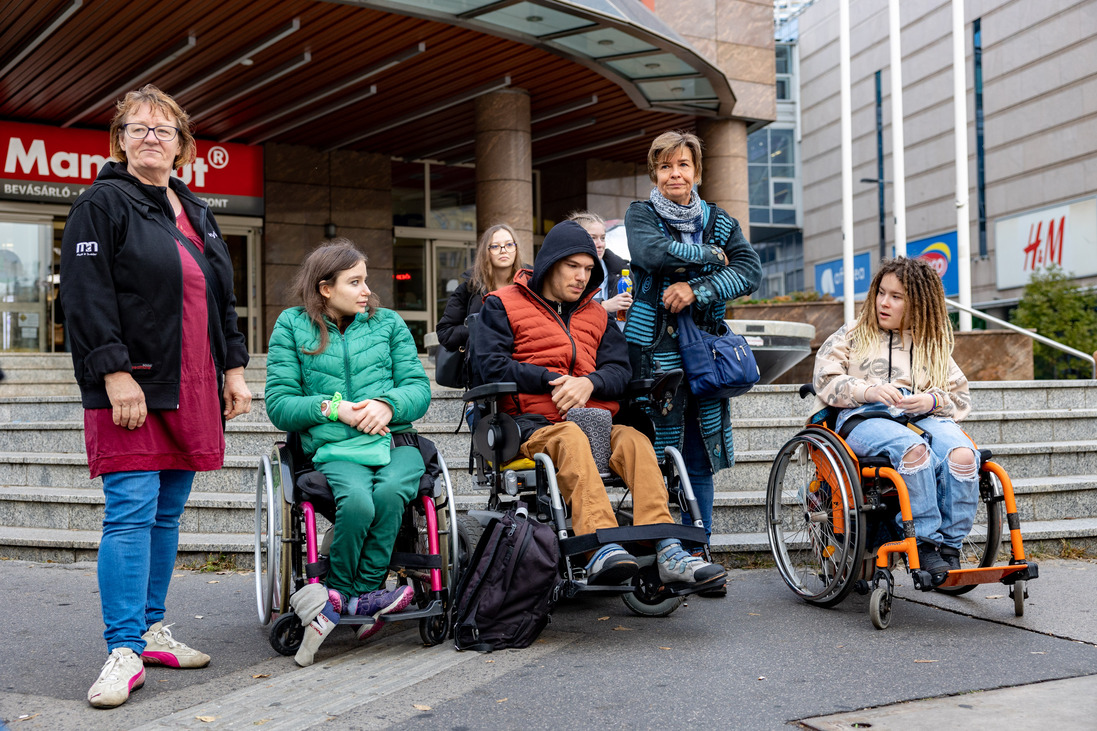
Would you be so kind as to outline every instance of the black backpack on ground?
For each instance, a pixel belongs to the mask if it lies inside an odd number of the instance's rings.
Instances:
[[[563,583],[559,575],[559,543],[553,527],[509,511],[489,522],[469,561],[469,565],[459,582],[456,594],[454,640],[456,649],[490,652],[496,649],[528,647],[548,623],[550,614],[557,602]]]

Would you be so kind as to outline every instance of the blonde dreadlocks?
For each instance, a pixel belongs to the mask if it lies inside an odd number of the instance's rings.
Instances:
[[[867,298],[851,334],[851,354],[854,358],[866,356],[876,345],[881,335],[876,309],[876,299],[882,278],[888,274],[893,274],[903,286],[906,294],[904,310],[903,328],[912,332],[912,382],[916,393],[935,386],[947,391],[949,387],[949,361],[954,345],[953,329],[946,310],[945,297],[941,279],[933,268],[922,259],[899,258],[883,261],[869,288]],[[914,366],[915,357],[919,362],[916,372]]]

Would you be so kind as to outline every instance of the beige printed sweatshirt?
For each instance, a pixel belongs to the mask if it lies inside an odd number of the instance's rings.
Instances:
[[[850,323],[843,326],[826,340],[816,355],[813,383],[817,393],[816,411],[826,407],[851,408],[866,404],[865,393],[871,386],[886,383],[916,393],[930,393],[936,395],[941,405],[931,414],[961,422],[971,411],[971,401],[967,378],[950,356],[949,360],[949,389],[924,388],[929,378],[923,366],[919,365],[918,388],[914,387],[911,372],[912,335],[910,331],[903,331],[900,338],[898,333],[882,332],[876,349],[867,357],[854,362],[850,361],[852,344],[849,334],[854,325]],[[889,339],[890,341],[890,370],[889,374]]]

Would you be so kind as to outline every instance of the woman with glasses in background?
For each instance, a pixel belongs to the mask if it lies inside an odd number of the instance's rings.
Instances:
[[[508,224],[498,224],[487,228],[479,239],[473,267],[465,272],[463,280],[451,295],[436,329],[440,345],[451,351],[457,351],[465,348],[469,338],[469,332],[466,322],[469,315],[479,314],[484,299],[488,294],[512,283],[515,275],[522,267],[514,230]]]
[[[76,199],[67,220],[62,240],[60,294],[70,332],[75,375],[81,391],[87,456],[91,479],[101,475],[105,499],[102,537],[98,552],[98,579],[108,658],[87,696],[92,707],[117,707],[145,682],[144,664],[188,669],[206,667],[211,657],[177,641],[164,623],[166,594],[176,561],[180,519],[197,471],[220,470],[225,456],[224,422],[250,410],[251,395],[243,377],[248,358],[245,340],[237,326],[231,258],[219,228],[206,203],[192,193],[172,171],[195,160],[196,146],[187,115],[173,99],[151,84],[122,98],[109,128],[111,160],[104,165],[93,185]]]

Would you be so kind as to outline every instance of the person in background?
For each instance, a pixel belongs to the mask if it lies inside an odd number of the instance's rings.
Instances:
[[[508,224],[496,224],[485,230],[479,240],[472,269],[465,273],[463,280],[452,293],[436,329],[440,345],[452,351],[456,351],[468,344],[469,332],[465,321],[469,315],[479,313],[484,299],[490,293],[512,283],[515,275],[523,267],[514,231]]]
[[[725,316],[727,301],[753,292],[761,280],[761,267],[758,255],[745,238],[738,222],[722,209],[701,199],[696,188],[702,178],[702,154],[700,138],[690,133],[674,131],[662,133],[653,141],[648,153],[648,174],[654,185],[648,200],[632,202],[626,213],[625,223],[632,263],[635,297],[624,331],[636,378],[648,378],[655,371],[681,368],[677,338],[677,319],[689,306],[689,314],[700,329],[713,334]],[[698,399],[685,384],[677,391],[671,411],[651,413],[656,429],[656,454],[662,454],[665,446],[672,445],[681,450],[706,531],[711,536],[715,473],[734,464],[734,453],[729,399]],[[684,513],[681,520],[688,524],[693,518]]]
[[[374,624],[361,624],[356,634],[361,641],[382,629],[382,616],[405,609],[415,594],[410,586],[386,589],[389,562],[405,507],[416,495],[425,467],[418,447],[394,444],[393,435],[416,434],[411,422],[425,415],[430,402],[430,386],[410,330],[396,312],[378,307],[377,300],[366,283],[366,257],[347,239],[335,239],[314,250],[301,266],[292,288],[301,305],[284,310],[276,321],[269,343],[265,397],[268,416],[277,428],[301,433],[303,449],[330,484],[337,505],[327,578],[328,600],[320,613],[311,618],[295,660],[301,666],[311,665],[316,651],[344,613],[374,617]]]
[[[817,395],[817,410],[829,406],[841,409],[836,425],[840,434],[849,419],[876,411],[929,416],[916,422],[921,434],[889,418],[863,418],[844,437],[857,456],[887,454],[907,484],[921,568],[933,575],[935,583],[941,583],[949,570],[960,569],[960,547],[973,525],[977,505],[979,462],[976,447],[957,424],[971,412],[971,400],[967,379],[952,358],[954,339],[940,276],[922,259],[899,258],[883,261],[868,290],[867,299],[856,322],[846,324],[828,338],[817,352],[813,380]]]
[[[633,302],[633,295],[626,292],[618,293],[618,283],[624,270],[629,269],[630,263],[607,248],[605,220],[597,214],[587,211],[577,211],[570,213],[567,220],[578,222],[591,237],[595,244],[604,277],[595,299],[611,314],[627,311]],[[623,325],[623,318],[617,317],[618,321]]]
[[[163,620],[169,583],[175,568],[180,520],[196,472],[221,469],[225,455],[224,422],[250,411],[251,395],[243,376],[249,356],[237,324],[231,258],[213,214],[171,171],[195,159],[196,146],[187,115],[171,97],[150,84],[120,100],[109,130],[111,156],[92,185],[73,203],[62,238],[60,292],[84,414],[86,449],[91,478],[102,476],[105,508],[98,558],[98,579],[108,658],[87,696],[91,706],[106,708],[120,705],[145,682],[144,664],[188,669],[206,667],[211,657],[176,640]]]

